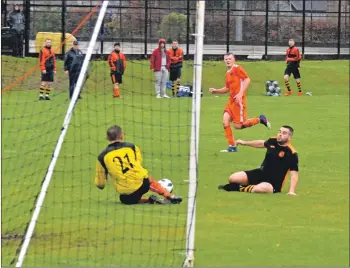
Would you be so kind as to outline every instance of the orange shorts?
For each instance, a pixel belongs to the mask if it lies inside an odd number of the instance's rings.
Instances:
[[[245,102],[244,102],[240,105],[235,102],[233,102],[229,101],[226,105],[224,109],[224,113],[226,112],[231,116],[231,120],[233,123],[240,124],[247,120],[247,114]]]

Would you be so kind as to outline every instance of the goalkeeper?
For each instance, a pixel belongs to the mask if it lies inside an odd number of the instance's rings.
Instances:
[[[100,189],[104,189],[107,181],[107,175],[109,174],[112,179],[113,184],[116,190],[120,195],[120,199],[121,203],[129,205],[140,203],[178,204],[182,202],[182,198],[170,193],[165,189],[156,181],[149,177],[148,171],[142,167],[142,157],[140,149],[136,146],[130,143],[123,142],[123,138],[122,129],[116,125],[111,127],[107,131],[107,139],[110,143],[107,147],[98,157],[96,164],[96,173],[94,181],[95,185]],[[153,195],[148,198],[142,198],[149,190],[165,197],[165,200],[161,200]]]

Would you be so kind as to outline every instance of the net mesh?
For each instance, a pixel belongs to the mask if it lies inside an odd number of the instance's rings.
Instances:
[[[34,232],[24,262],[24,266],[91,266],[180,266],[184,258],[186,235],[186,220],[188,181],[189,145],[191,113],[191,98],[156,99],[155,90],[155,73],[150,70],[150,60],[139,60],[140,45],[138,40],[144,38],[144,18],[136,13],[111,6],[105,16],[102,34],[98,38],[94,51],[100,52],[103,45],[104,55],[95,55],[89,65],[88,77],[83,86],[81,96],[76,105]],[[51,100],[39,101],[40,73],[37,56],[22,58],[3,56],[2,81],[2,168],[2,265],[14,265],[28,224],[56,145],[70,100],[68,92],[69,82],[63,71],[63,57],[53,40],[57,61],[57,69],[50,94]],[[119,197],[109,180],[103,192],[94,186],[95,164],[97,157],[108,144],[105,138],[107,128],[116,124],[122,127],[125,141],[136,144],[143,152],[143,165],[155,179],[168,178],[174,183],[174,192],[185,199],[180,205],[142,205],[128,206],[120,204]],[[59,32],[60,24],[52,28],[47,22],[63,7],[33,7],[31,14],[30,49],[42,48],[44,44],[35,39],[38,33],[54,29]],[[127,53],[127,66],[120,89],[121,98],[113,98],[113,88],[106,56],[113,50],[114,41],[121,41],[121,51]],[[90,8],[66,7],[66,32],[71,34],[93,8],[92,4]],[[86,52],[98,14],[98,9],[74,35],[83,53]],[[159,37],[165,38],[169,49],[173,32],[169,31],[153,35],[148,46],[150,52],[156,48]],[[181,86],[192,80],[192,64],[185,62],[182,71]],[[168,12],[152,14],[152,21],[160,23],[171,10],[170,4]],[[138,30],[127,30],[130,20],[141,25]],[[136,10],[144,8],[136,3],[141,1],[130,1]],[[173,91],[168,87],[165,92],[171,97]],[[71,46],[71,39],[67,43],[66,52]],[[89,1],[93,4],[98,1]]]

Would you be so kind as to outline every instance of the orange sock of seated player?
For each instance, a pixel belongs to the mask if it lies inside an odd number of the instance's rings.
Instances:
[[[139,204],[145,204],[149,203],[149,198],[142,197],[139,201]]]
[[[228,142],[228,144],[234,146],[235,144],[235,142],[233,136],[232,128],[229,126],[225,126],[224,129],[226,138]]]
[[[260,122],[259,118],[251,118],[253,119],[249,119],[243,122],[243,124],[242,124],[244,128],[250,127],[255,125],[259,123]]]
[[[156,193],[160,195],[162,195],[166,198],[172,195],[163,187],[156,181],[150,178],[149,177],[150,185],[150,189],[151,191]]]

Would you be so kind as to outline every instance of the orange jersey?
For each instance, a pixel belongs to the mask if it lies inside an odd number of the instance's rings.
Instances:
[[[183,61],[183,50],[180,48],[175,49],[171,48],[169,50],[168,48],[169,57],[170,55],[171,64],[175,64],[182,63]]]
[[[231,101],[233,101],[233,97],[239,93],[241,89],[243,81],[244,80],[248,78],[248,75],[244,69],[240,66],[235,64],[231,69],[226,72],[226,88],[229,88]],[[247,95],[245,91],[244,96]]]
[[[120,73],[123,74],[126,69],[126,59],[125,55],[121,52],[117,53],[116,51],[112,51],[109,56],[108,59],[108,63],[112,71],[115,71]]]
[[[289,62],[299,62],[301,59],[301,55],[299,51],[299,49],[294,46],[293,47],[289,47],[286,51],[286,61]]]
[[[56,71],[56,58],[54,53],[53,50],[46,47],[45,47],[43,48],[42,48],[39,54],[39,59],[40,67],[41,71]]]

